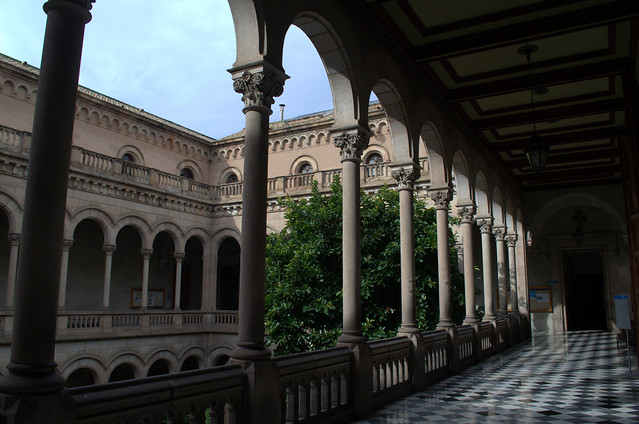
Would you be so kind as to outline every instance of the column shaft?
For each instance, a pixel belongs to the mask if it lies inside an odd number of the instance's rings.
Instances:
[[[491,219],[483,219],[480,221],[478,220],[481,230],[482,250],[482,270],[484,294],[484,305],[485,311],[484,320],[494,320],[496,316],[495,314],[494,299],[494,293],[493,260],[492,256]]]
[[[452,318],[451,303],[450,259],[450,249],[448,235],[448,209],[451,193],[450,189],[434,191],[431,196],[435,203],[436,214],[437,236],[438,276],[439,282],[438,286],[439,290],[439,310],[440,320],[436,328],[447,328],[454,327],[454,323]]]
[[[85,24],[90,20],[90,2],[57,0],[45,2],[44,9],[48,16],[47,20],[34,116],[28,174],[25,193],[21,246],[18,268],[18,282],[16,286],[14,323],[11,350],[11,361],[7,366],[11,374],[1,380],[0,391],[8,393],[44,393],[62,389],[63,379],[55,372],[56,364],[54,360],[57,313],[65,206],[81,54]]]
[[[69,251],[73,244],[73,240],[64,240],[62,244],[62,251],[60,269],[59,289],[58,300],[58,309],[64,309],[66,305],[66,295],[68,279],[68,273]]]
[[[142,249],[143,261],[143,270],[141,294],[141,309],[145,311],[148,307],[148,294],[149,288],[148,284],[149,280],[149,273],[150,259],[152,255],[153,251],[152,249]]]
[[[16,278],[17,265],[20,239],[20,234],[9,234],[8,238],[9,238],[10,243],[9,266],[7,278],[6,303],[5,306],[6,309],[13,309]]]
[[[185,257],[185,253],[175,253],[176,267],[175,283],[174,304],[174,310],[181,310],[181,299],[182,267],[183,261]]]
[[[474,206],[459,208],[459,213],[462,218],[461,228],[463,244],[464,268],[465,298],[465,314],[464,324],[473,324],[478,322],[476,315],[475,294],[473,242],[473,216],[475,212]]]
[[[506,236],[506,243],[508,247],[509,278],[510,280],[510,294],[511,314],[519,314],[518,301],[517,276],[516,265],[516,250],[515,250],[517,238],[517,234],[510,234]]]
[[[403,334],[411,334],[419,331],[417,324],[416,313],[416,287],[415,264],[413,197],[412,183],[414,176],[409,183],[404,185],[400,182],[399,200],[400,212],[400,248],[401,280],[402,318],[402,324],[399,332]]]
[[[103,288],[103,309],[107,310],[110,305],[110,288],[111,284],[112,264],[112,259],[113,253],[116,249],[116,245],[104,245],[103,248],[105,252],[105,266]]]
[[[495,235],[496,245],[497,266],[498,280],[498,292],[499,300],[498,311],[501,316],[507,313],[507,293],[508,275],[506,266],[506,248],[504,239],[505,229],[504,227],[496,227],[492,229]]]

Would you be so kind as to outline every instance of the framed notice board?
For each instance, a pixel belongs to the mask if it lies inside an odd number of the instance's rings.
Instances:
[[[552,292],[550,286],[538,286],[536,287],[531,287],[529,290],[530,308],[530,312],[553,312],[552,301]]]
[[[165,304],[165,289],[149,289],[148,291],[147,308],[163,308]],[[131,308],[140,308],[142,303],[142,290],[138,288],[131,288]]]

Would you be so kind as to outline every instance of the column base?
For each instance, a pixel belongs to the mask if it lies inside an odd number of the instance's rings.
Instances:
[[[398,336],[405,336],[410,338],[411,337],[421,332],[419,328],[416,326],[410,325],[406,325],[408,326],[401,326],[398,331]]]
[[[483,316],[482,321],[487,321],[491,322],[496,320],[497,318],[497,316],[493,314],[489,315],[484,315],[484,318]]]
[[[464,325],[474,325],[478,323],[480,321],[475,317],[468,317],[464,319],[462,323]]]
[[[366,343],[367,341],[366,337],[360,334],[342,333],[342,334],[338,339],[338,344],[348,344],[346,345],[359,344]]]
[[[262,344],[238,343],[238,347],[231,353],[231,358],[235,360],[241,361],[245,361],[266,360],[271,358],[272,354],[270,350],[266,349],[264,345]]]
[[[455,328],[455,324],[451,321],[441,321],[437,324],[436,329],[439,330],[449,330]]]
[[[65,380],[56,370],[57,364],[54,362],[50,364],[40,365],[30,365],[9,363],[7,367],[10,373],[0,378],[0,393],[19,395],[33,395],[53,393],[61,390],[64,386]]]

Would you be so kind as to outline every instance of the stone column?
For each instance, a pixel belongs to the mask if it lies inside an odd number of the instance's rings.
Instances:
[[[245,139],[244,172],[242,207],[242,232],[241,236],[239,321],[237,349],[232,353],[232,358],[240,360],[254,360],[270,358],[271,352],[265,348],[264,335],[265,257],[266,231],[267,182],[268,146],[268,119],[272,113],[271,106],[274,102],[273,98],[282,94],[285,75],[278,71],[261,68],[250,72],[246,70],[240,75],[234,75],[234,90],[243,95],[245,120]]]
[[[183,261],[186,255],[180,252],[176,252],[174,255],[176,262],[175,288],[174,299],[174,310],[180,310],[181,300],[181,289],[182,271],[182,267]]]
[[[141,310],[146,310],[148,307],[148,295],[149,271],[150,259],[153,253],[153,249],[144,249],[144,247],[141,251],[143,258],[143,271],[141,295]]]
[[[482,245],[482,270],[484,293],[484,302],[485,314],[483,320],[488,321],[493,321],[496,317],[494,303],[495,299],[494,294],[495,293],[494,286],[492,248],[492,230],[492,218],[482,218],[477,220],[477,225],[480,226]]]
[[[59,289],[58,300],[58,310],[65,310],[66,300],[66,296],[68,277],[68,271],[69,251],[73,244],[73,240],[63,240],[62,247],[62,251],[60,269]]]
[[[10,243],[9,266],[7,280],[6,300],[5,309],[12,310],[14,303],[14,294],[16,279],[16,275],[18,256],[20,241],[20,234],[10,233],[8,237]]]
[[[105,252],[105,269],[104,273],[103,296],[103,308],[105,311],[109,309],[110,303],[110,287],[111,283],[112,263],[112,257],[115,250],[117,246],[113,245],[105,244],[103,248]]]
[[[448,209],[449,203],[452,197],[452,189],[448,188],[428,191],[435,205],[436,213],[437,237],[438,271],[439,286],[439,304],[440,320],[436,327],[439,329],[449,329],[454,327],[451,309],[451,292],[450,269],[450,249],[448,237]]]
[[[416,316],[416,296],[414,230],[413,197],[413,182],[419,178],[420,172],[418,168],[411,166],[392,170],[391,175],[398,182],[400,217],[400,248],[401,278],[402,324],[398,333],[401,335],[411,335],[419,332]]]
[[[64,380],[57,372],[54,359],[61,256],[68,177],[82,45],[85,25],[90,19],[91,0],[49,0],[44,4],[47,20],[34,116],[28,175],[26,184],[21,242],[16,285],[13,336],[11,344],[11,360],[7,367],[10,373],[0,379],[0,392],[14,394],[30,394],[31,402],[19,402],[13,406],[4,403],[5,412],[11,410],[9,422],[61,422],[67,414],[57,393],[63,388]],[[52,404],[38,406],[42,400],[32,398],[54,392],[58,398],[47,398]]]
[[[473,226],[476,209],[474,205],[465,205],[458,207],[458,212],[462,220],[461,225],[461,229],[463,244],[463,251],[464,261],[463,266],[465,289],[465,318],[463,322],[465,325],[475,324],[479,321],[476,316],[474,274],[473,247],[472,238],[473,240]]]
[[[498,310],[498,315],[503,315],[507,314],[507,292],[508,276],[506,266],[506,251],[505,240],[506,228],[502,226],[494,226],[492,230],[495,237],[496,243],[497,268],[498,280],[498,297],[499,301]]]
[[[362,153],[368,146],[369,136],[362,131],[344,132],[340,135],[334,136],[334,145],[340,149],[342,166],[343,206],[343,331],[338,340],[342,343],[361,343],[366,340],[361,331],[361,243],[360,228],[361,224],[360,215],[360,166]]]
[[[516,253],[515,249],[517,240],[517,234],[509,234],[505,236],[505,241],[507,245],[508,249],[509,276],[510,284],[510,294],[511,310],[511,314],[515,315],[519,315],[518,304],[517,274],[516,269],[517,264],[516,261]]]

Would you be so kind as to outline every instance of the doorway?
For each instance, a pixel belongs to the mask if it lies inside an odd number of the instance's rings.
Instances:
[[[588,251],[584,252],[565,252],[563,256],[566,302],[566,327],[568,331],[587,330],[607,330],[607,323],[605,305],[604,274],[604,268],[602,252],[598,251]]]

